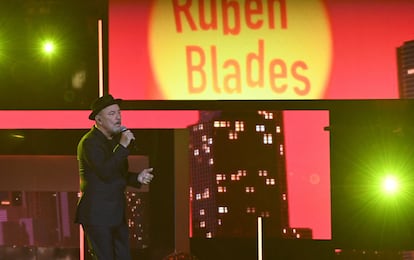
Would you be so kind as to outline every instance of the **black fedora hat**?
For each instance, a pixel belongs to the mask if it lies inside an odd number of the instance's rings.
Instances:
[[[95,116],[103,109],[108,106],[115,104],[121,105],[120,104],[122,101],[122,99],[114,99],[112,95],[105,95],[97,99],[92,103],[91,108],[92,111],[88,118],[91,120],[95,120]]]

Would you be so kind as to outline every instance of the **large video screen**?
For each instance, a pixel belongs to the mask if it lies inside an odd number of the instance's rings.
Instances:
[[[190,182],[190,238],[255,238],[259,229],[265,237],[296,239],[331,240],[330,162],[329,119],[329,112],[325,110],[250,110],[240,110],[200,111],[200,120],[188,127],[189,135],[188,153]],[[256,225],[258,217],[262,217],[265,225],[262,231]]]
[[[229,170],[226,165],[239,161],[248,161],[255,162],[256,166],[268,170],[272,177],[259,177],[264,180],[268,178],[272,189],[280,189],[280,193],[270,201],[269,209],[274,217],[274,211],[281,202],[280,198],[284,192],[287,199],[286,207],[289,211],[283,213],[283,221],[279,224],[279,228],[285,227],[287,232],[303,229],[306,235],[298,238],[331,240],[330,159],[330,150],[329,131],[325,131],[329,124],[329,110],[288,110],[249,108],[244,110],[225,109],[212,111],[205,116],[207,111],[141,111],[145,113],[178,113],[185,112],[194,114],[193,120],[184,122],[171,120],[169,128],[189,131],[209,119],[211,125],[224,120],[213,116],[221,114],[231,114],[228,127],[220,127],[221,134],[210,138],[219,138],[213,142],[217,145],[222,141],[222,146],[216,146],[215,153],[205,154],[214,156],[214,160],[226,159],[222,162],[224,169],[231,175],[231,169],[242,169],[246,167],[250,175],[255,175],[250,165],[234,165]],[[12,153],[27,145],[32,149],[24,154],[40,154],[46,149],[53,149],[54,153],[60,154],[62,149],[69,149],[72,153],[76,151],[76,142],[84,131],[92,126],[92,121],[86,119],[87,115],[86,111],[39,111],[35,112],[23,111],[7,111],[3,113],[5,123],[0,125],[3,143],[7,144],[4,149],[6,153]],[[123,111],[123,124],[138,134],[143,130],[156,133],[159,128],[161,119],[146,122],[140,120],[140,111]],[[42,142],[37,142],[29,134],[33,132],[41,133],[47,131],[42,138],[59,138],[55,145],[44,146]],[[161,144],[161,140],[138,136],[137,145],[146,151],[153,145],[147,140],[157,140]],[[182,154],[195,154],[189,148],[201,144],[193,140],[186,147]],[[164,163],[166,159],[175,157],[169,154],[158,155],[151,159]],[[261,190],[269,187],[260,185],[257,188],[257,198],[267,198],[266,194],[260,194]],[[62,131],[74,131],[77,135],[69,137],[59,137]],[[184,166],[198,160],[194,157],[189,157],[190,162],[181,162]],[[189,217],[185,212],[181,212],[183,219]],[[53,120],[46,120],[45,115],[52,116]],[[274,184],[270,178],[275,178],[279,181]],[[235,134],[239,139],[228,139]],[[199,151],[207,151],[205,146]],[[232,143],[237,146],[226,147]],[[238,129],[234,124],[239,121]],[[235,153],[229,153],[231,147]],[[247,186],[254,184],[246,182]],[[229,152],[226,156],[221,154]],[[296,238],[292,232],[291,237]],[[256,228],[254,222],[252,228]],[[235,157],[229,158],[230,154]],[[195,221],[193,217],[193,226]]]
[[[258,1],[157,1],[109,0],[108,24],[109,70],[109,89],[112,94],[130,100],[210,100],[235,99],[240,100],[261,99],[395,99],[402,98],[399,88],[397,57],[397,48],[414,39],[412,13],[414,2],[405,0],[385,1],[310,0],[306,1],[290,0]]]

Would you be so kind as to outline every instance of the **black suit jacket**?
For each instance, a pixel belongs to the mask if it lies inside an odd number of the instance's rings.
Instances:
[[[119,138],[115,137],[111,140],[108,140],[103,133],[94,126],[90,131],[83,136],[78,145],[77,154],[79,166],[80,182],[80,187],[82,194],[77,207],[75,222],[86,225],[115,226],[125,221],[125,210],[126,204],[125,191],[127,184],[136,187],[140,187],[140,183],[137,180],[138,173],[133,173],[128,171],[128,160],[129,150],[118,143]]]

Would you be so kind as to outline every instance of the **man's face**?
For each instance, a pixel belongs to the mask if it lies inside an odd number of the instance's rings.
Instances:
[[[121,130],[121,112],[120,108],[118,104],[114,104],[109,106],[108,106],[100,111],[96,118],[100,129],[105,132],[107,136],[112,136],[119,133]]]

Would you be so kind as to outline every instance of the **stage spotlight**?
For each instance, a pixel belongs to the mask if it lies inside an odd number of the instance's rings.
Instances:
[[[384,190],[386,194],[394,194],[398,192],[399,188],[399,183],[396,177],[391,175],[384,178],[382,185],[383,189]]]
[[[43,43],[43,47],[42,49],[45,54],[50,55],[55,52],[55,45],[53,41],[48,40]]]

